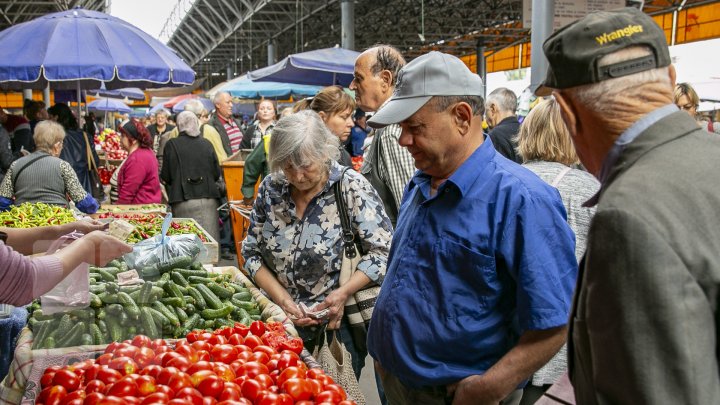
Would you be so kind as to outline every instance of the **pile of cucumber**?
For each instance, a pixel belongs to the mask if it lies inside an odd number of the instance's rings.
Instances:
[[[117,273],[127,271],[127,265],[123,261],[113,260],[105,268],[90,267],[90,307],[49,315],[43,314],[38,300],[27,307],[30,312],[28,323],[34,335],[33,349],[105,344],[115,341],[121,341],[142,334],[152,338],[179,338],[196,329],[212,330],[225,326],[233,326],[237,321],[246,325],[261,318],[260,308],[247,288],[231,281],[231,276],[206,272],[201,265],[177,261],[186,268],[159,268],[159,277],[140,285],[122,286],[117,285]]]

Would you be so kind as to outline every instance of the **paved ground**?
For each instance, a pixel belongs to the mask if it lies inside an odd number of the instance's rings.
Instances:
[[[368,355],[365,362],[365,366],[362,372],[360,382],[360,387],[365,397],[367,405],[380,405],[379,398],[377,392],[374,374],[373,359]],[[231,260],[225,260],[221,259],[217,266],[233,266],[237,267],[237,262],[234,258]]]

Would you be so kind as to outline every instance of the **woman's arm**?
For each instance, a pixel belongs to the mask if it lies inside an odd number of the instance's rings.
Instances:
[[[76,173],[67,161],[62,161],[60,167],[61,176],[63,180],[66,192],[70,196],[71,200],[75,202],[78,209],[85,213],[90,214],[95,213],[99,207],[98,202],[89,194],[85,190],[80,183]]]
[[[12,181],[13,175],[13,169],[15,168],[15,164],[13,163],[8,170],[5,175],[0,186],[0,211],[4,211],[8,209],[13,205],[14,199],[14,186]]]
[[[7,233],[7,240],[6,244],[22,254],[29,255],[46,252],[51,244],[62,236],[76,231],[84,234],[88,234],[94,231],[104,229],[108,226],[98,221],[87,221],[83,220],[61,225],[57,225],[32,228],[12,228],[0,227],[0,232]]]
[[[288,314],[295,325],[300,326],[308,326],[320,324],[321,320],[306,317],[287,291],[278,281],[269,269],[265,265],[261,265],[260,269],[255,275],[254,280],[258,286],[266,292],[270,296],[271,300],[277,304]]]

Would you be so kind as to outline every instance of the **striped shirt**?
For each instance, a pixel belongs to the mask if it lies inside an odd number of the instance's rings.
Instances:
[[[233,118],[227,120],[219,114],[217,116],[224,128],[229,139],[231,148],[233,153],[237,152],[240,148],[240,144],[243,138],[243,134],[240,128],[237,124]]]
[[[398,141],[402,131],[401,127],[397,124],[393,124],[381,129],[375,130],[375,134],[372,138],[374,142],[381,142],[381,149],[383,153],[378,158],[380,178],[385,182],[393,194],[396,204],[399,209],[405,187],[415,172],[416,170],[412,156],[406,148],[400,146]]]

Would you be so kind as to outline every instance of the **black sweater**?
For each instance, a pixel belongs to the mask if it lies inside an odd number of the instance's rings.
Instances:
[[[202,137],[191,137],[181,132],[178,137],[168,141],[165,147],[163,165],[161,171],[161,178],[167,187],[169,203],[174,203],[203,198],[221,198],[216,183],[221,175],[218,160],[211,143]]]

